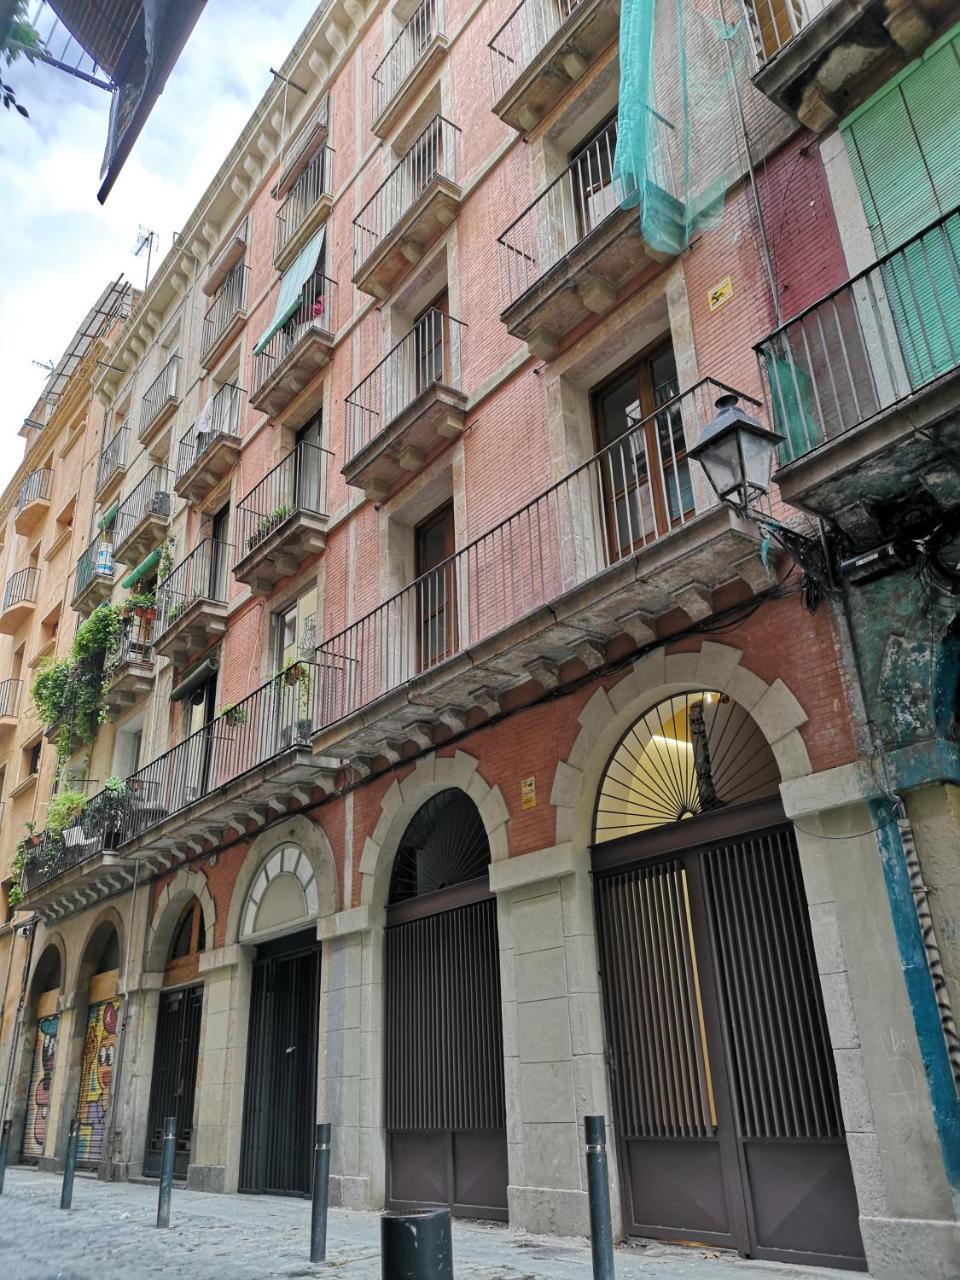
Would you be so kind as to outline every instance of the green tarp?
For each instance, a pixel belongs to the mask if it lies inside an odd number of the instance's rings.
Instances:
[[[162,548],[156,548],[134,569],[123,579],[121,584],[123,588],[131,588],[159,563],[162,552]]]
[[[315,272],[323,246],[325,231],[324,225],[306,245],[282,277],[279,294],[273,318],[254,349],[254,354],[259,354],[278,330],[284,326],[300,305],[304,286]]]

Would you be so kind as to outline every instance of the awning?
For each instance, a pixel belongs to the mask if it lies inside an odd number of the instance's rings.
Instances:
[[[325,231],[325,224],[308,243],[282,277],[279,294],[273,318],[254,349],[254,354],[259,354],[278,330],[287,322],[300,305],[304,287],[316,270],[319,257],[323,247]]]
[[[216,674],[219,669],[220,662],[218,657],[213,656],[203,660],[188,673],[181,682],[172,689],[170,696],[170,701],[181,701],[201,688],[206,681]]]
[[[119,510],[119,501],[115,501],[100,518],[98,521],[98,527],[102,532],[108,529],[113,525]]]
[[[159,563],[163,549],[158,547],[154,550],[120,582],[123,588],[131,588]]]

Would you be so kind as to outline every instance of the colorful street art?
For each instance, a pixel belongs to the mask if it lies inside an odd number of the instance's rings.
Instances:
[[[103,1155],[116,1049],[120,999],[115,997],[90,1005],[89,1009],[83,1055],[80,1090],[77,1112],[80,1124],[77,1161],[91,1163],[99,1161]]]
[[[55,1014],[39,1019],[28,1096],[26,1117],[22,1147],[22,1158],[26,1160],[37,1160],[43,1154],[57,1042],[59,1015]]]

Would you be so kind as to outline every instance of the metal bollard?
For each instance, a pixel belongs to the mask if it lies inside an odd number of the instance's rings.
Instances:
[[[318,1123],[315,1127],[315,1142],[313,1174],[311,1224],[310,1261],[314,1263],[326,1261],[326,1246],[331,1127],[329,1123]]]
[[[405,1214],[384,1212],[381,1219],[382,1280],[453,1280],[451,1218],[449,1209],[438,1209]]]
[[[594,1280],[614,1280],[615,1274],[607,1156],[605,1130],[605,1120],[603,1116],[585,1116],[584,1121],[585,1129],[592,1260]]]
[[[2,1194],[8,1157],[9,1138],[12,1121],[6,1119],[3,1123],[0,1133],[0,1194]]]
[[[77,1153],[79,1137],[79,1121],[78,1117],[73,1117],[70,1122],[69,1133],[64,1167],[60,1209],[69,1210],[72,1206],[72,1198],[77,1159]]]
[[[176,1143],[176,1117],[167,1117],[164,1122],[157,1218],[156,1225],[159,1229],[169,1227],[172,1188]]]

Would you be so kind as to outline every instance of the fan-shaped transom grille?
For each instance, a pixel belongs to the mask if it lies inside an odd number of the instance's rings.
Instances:
[[[485,873],[490,861],[489,844],[484,826],[474,803],[465,793],[454,787],[440,792],[422,805],[412,818],[405,832],[394,861],[388,902],[395,904],[455,885],[477,879]]]
[[[653,707],[624,736],[611,759],[601,785],[595,821],[594,841],[601,842],[639,833],[731,805],[740,804],[778,794],[780,773],[769,745],[750,715],[727,695],[712,691],[693,691],[671,697]]]

